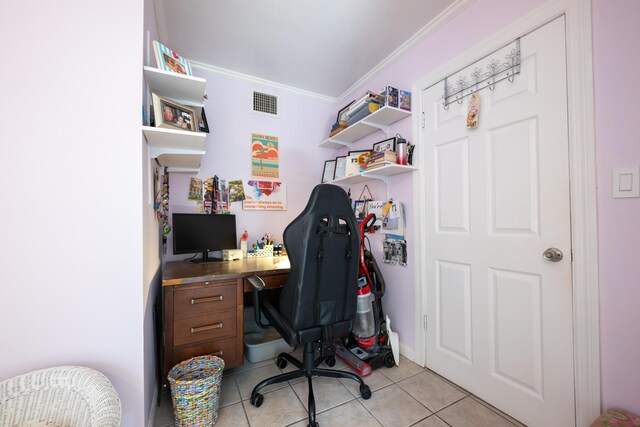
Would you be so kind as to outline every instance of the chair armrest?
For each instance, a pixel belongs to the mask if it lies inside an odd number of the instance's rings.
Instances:
[[[272,326],[268,323],[262,323],[261,312],[260,293],[266,286],[263,280],[259,276],[255,275],[251,275],[246,278],[248,282],[252,285],[253,289],[253,295],[254,317],[255,322],[260,328],[266,329]]]
[[[269,302],[264,302],[263,307],[265,316],[268,318],[271,324],[280,334],[283,338],[290,346],[295,347],[299,345],[298,333],[291,327],[289,323]]]

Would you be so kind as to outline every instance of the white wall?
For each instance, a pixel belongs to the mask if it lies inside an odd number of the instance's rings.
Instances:
[[[140,132],[141,60],[143,4],[129,1],[93,2],[67,0],[55,2],[1,2],[0,28],[5,64],[0,72],[0,114],[6,124],[0,129],[0,222],[3,226],[0,248],[2,283],[0,290],[0,380],[35,369],[56,365],[75,364],[93,367],[108,375],[122,399],[123,426],[143,426],[143,268],[142,155]]]

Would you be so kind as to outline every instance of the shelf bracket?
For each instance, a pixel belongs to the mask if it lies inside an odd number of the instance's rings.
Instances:
[[[365,119],[363,119],[359,122],[369,126],[379,129],[380,130],[382,130],[388,137],[388,131],[389,127],[387,126],[382,125],[370,122]]]
[[[334,147],[336,148],[349,147],[350,145],[350,143],[341,141],[337,139],[331,138],[329,138],[329,141],[336,144],[340,145],[342,147]]]
[[[150,147],[150,158],[156,158],[164,154],[185,155],[200,155],[204,156],[206,153],[205,151],[195,150],[184,150],[172,148],[162,147]]]

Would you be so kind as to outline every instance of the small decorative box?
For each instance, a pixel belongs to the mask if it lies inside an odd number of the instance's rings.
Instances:
[[[273,245],[264,245],[264,247],[260,249],[260,248],[254,250],[254,252],[247,253],[247,257],[249,258],[270,257],[274,256],[273,255]]]
[[[400,90],[399,93],[399,108],[404,110],[411,111],[411,92]]]

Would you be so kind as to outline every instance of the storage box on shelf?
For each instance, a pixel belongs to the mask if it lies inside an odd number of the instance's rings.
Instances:
[[[143,126],[143,133],[151,148],[151,157],[157,159],[161,166],[166,166],[170,172],[184,172],[193,173],[198,172],[202,158],[205,154],[204,146],[207,133]],[[144,71],[145,79],[151,92],[163,97],[170,98],[182,104],[202,109],[206,83],[205,79],[165,71],[145,66]]]

